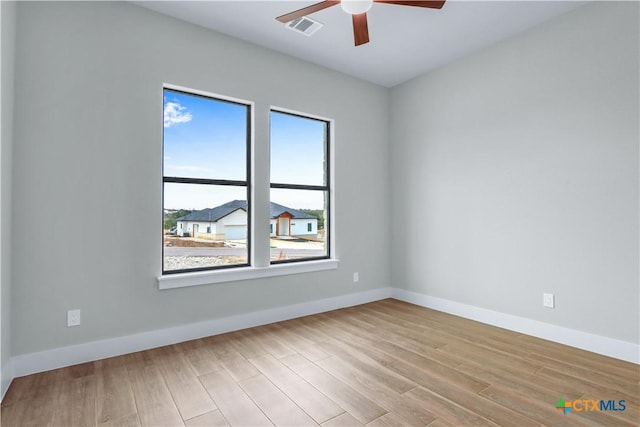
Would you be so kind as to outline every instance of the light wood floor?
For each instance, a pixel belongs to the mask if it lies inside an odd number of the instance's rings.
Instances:
[[[286,426],[399,426],[492,425],[513,426],[546,425],[639,425],[640,381],[639,366],[393,300],[383,301],[202,339],[15,379],[2,403],[2,426],[81,426],[100,425],[163,426],[167,425],[208,426],[228,425],[249,426],[277,425]],[[565,415],[554,407],[560,396],[566,400],[625,400],[626,411],[570,412]]]

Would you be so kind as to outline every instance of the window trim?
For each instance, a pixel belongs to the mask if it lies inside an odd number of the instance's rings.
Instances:
[[[242,267],[173,274],[158,277],[159,289],[163,290],[194,286],[214,284],[281,276],[338,269],[340,263],[339,259],[333,258],[331,259],[311,260],[274,264],[264,267]]]
[[[275,111],[328,122],[327,162],[328,198],[327,216],[332,220],[325,219],[325,227],[329,232],[330,237],[327,242],[327,257],[313,259],[309,258],[293,262],[288,261],[272,264],[268,256],[265,260],[259,260],[254,256],[255,244],[248,248],[248,261],[252,264],[202,270],[190,270],[167,274],[162,272],[164,263],[164,246],[162,237],[160,243],[162,253],[160,274],[157,278],[159,290],[167,290],[195,286],[223,283],[314,272],[333,270],[338,268],[340,264],[336,249],[335,216],[335,171],[331,165],[335,164],[335,120],[329,118],[266,104],[264,113],[269,114]],[[172,84],[164,83],[163,88],[199,95],[246,105],[250,107],[249,133],[247,186],[248,190],[247,205],[252,206],[255,199],[254,191],[256,191],[255,178],[256,159],[252,157],[256,134],[256,114],[263,113],[262,104],[260,111],[256,111],[256,102]],[[253,209],[248,216],[248,235],[253,243],[255,240],[255,229],[252,225],[255,219]],[[163,180],[161,180],[161,200],[160,221],[163,225],[164,199]],[[162,158],[161,169],[161,179],[164,179],[164,161]],[[266,262],[266,266],[256,266],[261,262]]]

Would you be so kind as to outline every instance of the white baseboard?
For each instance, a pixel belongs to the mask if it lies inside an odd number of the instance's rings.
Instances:
[[[357,305],[388,298],[393,298],[481,322],[635,363],[640,363],[640,346],[630,343],[520,317],[400,289],[387,287],[363,292],[350,294],[218,319],[109,339],[16,356],[2,366],[1,391],[0,397],[3,397],[13,378],[72,365],[149,349],[218,334]]]
[[[0,403],[5,395],[14,376],[13,366],[12,359],[8,359],[7,363],[3,364],[0,374]]]
[[[12,378],[72,365],[130,353],[223,333],[319,313],[379,300],[391,297],[393,289],[389,287],[286,306],[175,327],[97,341],[16,356],[12,358],[13,365]],[[5,383],[4,378],[2,384],[4,390]]]
[[[542,322],[526,318],[494,311],[453,301],[401,289],[393,288],[393,298],[436,310],[510,330],[567,345],[607,356],[635,363],[640,365],[640,345]]]

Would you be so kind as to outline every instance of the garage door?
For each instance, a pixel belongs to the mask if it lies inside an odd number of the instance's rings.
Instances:
[[[247,229],[246,225],[226,225],[225,228],[225,240],[239,240],[247,238]]]

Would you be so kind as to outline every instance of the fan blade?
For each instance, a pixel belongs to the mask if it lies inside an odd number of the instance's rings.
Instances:
[[[367,18],[366,12],[361,14],[356,14],[352,15],[352,20],[353,24],[355,47],[369,42],[369,38]]]
[[[381,3],[410,6],[429,8],[440,9],[444,6],[445,0],[434,1],[430,0],[426,0],[422,1],[418,0],[417,1],[395,0],[374,0],[374,2]]]
[[[319,3],[314,4],[284,15],[281,15],[275,19],[283,23],[287,23],[296,19],[319,11],[338,4],[341,2],[338,0],[326,0]]]

